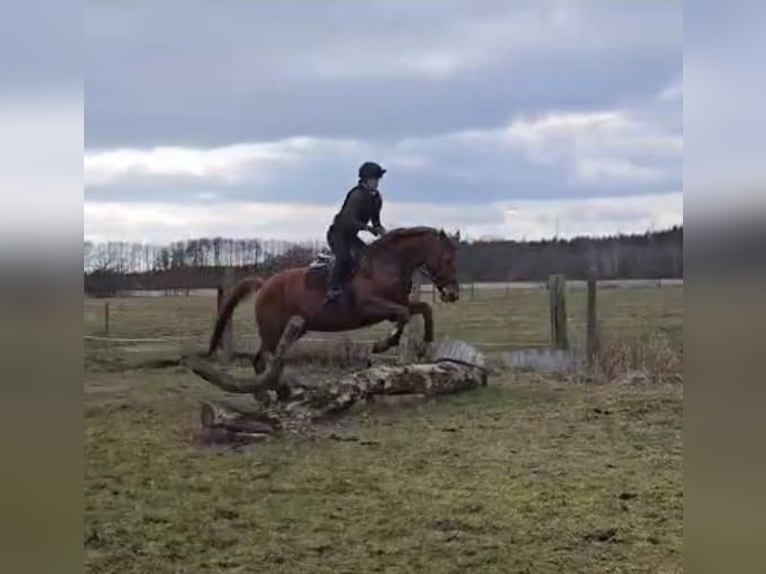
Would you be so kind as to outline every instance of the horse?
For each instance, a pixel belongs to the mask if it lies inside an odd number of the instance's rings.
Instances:
[[[328,303],[326,296],[332,264],[315,262],[309,266],[286,269],[266,279],[255,276],[242,279],[232,286],[221,307],[206,356],[212,356],[219,345],[225,328],[238,304],[249,295],[256,292],[255,317],[261,341],[253,360],[256,377],[251,384],[253,390],[264,388],[276,389],[280,397],[290,391],[279,385],[285,354],[289,347],[307,332],[337,332],[367,327],[387,320],[396,324],[389,335],[372,346],[372,353],[381,353],[399,344],[404,329],[413,315],[421,315],[424,321],[423,349],[433,342],[434,334],[432,309],[428,303],[409,300],[414,272],[419,269],[437,287],[442,301],[452,304],[460,299],[456,268],[459,232],[455,236],[431,227],[412,227],[391,230],[365,247],[355,264],[352,276],[339,299]]]

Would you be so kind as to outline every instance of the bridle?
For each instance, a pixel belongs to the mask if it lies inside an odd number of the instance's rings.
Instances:
[[[440,294],[444,295],[444,290],[446,287],[446,282],[441,279],[433,274],[426,268],[425,264],[421,264],[414,269],[419,272],[435,285]],[[360,252],[360,260],[362,254]]]
[[[430,281],[435,285],[440,294],[443,294],[446,286],[442,281],[438,279],[432,274],[428,271],[424,264],[416,268],[418,272],[422,274]]]

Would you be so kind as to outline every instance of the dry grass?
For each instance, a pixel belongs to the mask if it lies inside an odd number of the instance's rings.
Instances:
[[[634,383],[638,382],[661,383],[683,383],[683,366],[682,347],[673,344],[668,336],[660,331],[651,333],[622,337],[606,336],[594,363],[590,375],[593,381],[604,383]]]

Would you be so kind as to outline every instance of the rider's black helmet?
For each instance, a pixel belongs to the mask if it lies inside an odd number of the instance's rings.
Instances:
[[[385,174],[387,170],[383,169],[380,165],[374,162],[364,162],[360,167],[358,173],[360,179],[377,178],[381,178]]]

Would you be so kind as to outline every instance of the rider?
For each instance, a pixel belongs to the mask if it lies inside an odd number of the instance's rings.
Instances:
[[[337,299],[342,293],[343,287],[354,261],[353,256],[360,253],[366,244],[356,236],[359,231],[366,230],[377,236],[385,232],[380,222],[380,215],[382,200],[378,187],[379,181],[387,171],[378,164],[373,162],[364,162],[358,170],[359,183],[349,191],[339,212],[335,217],[327,232],[327,241],[336,258],[327,298],[330,301]]]

